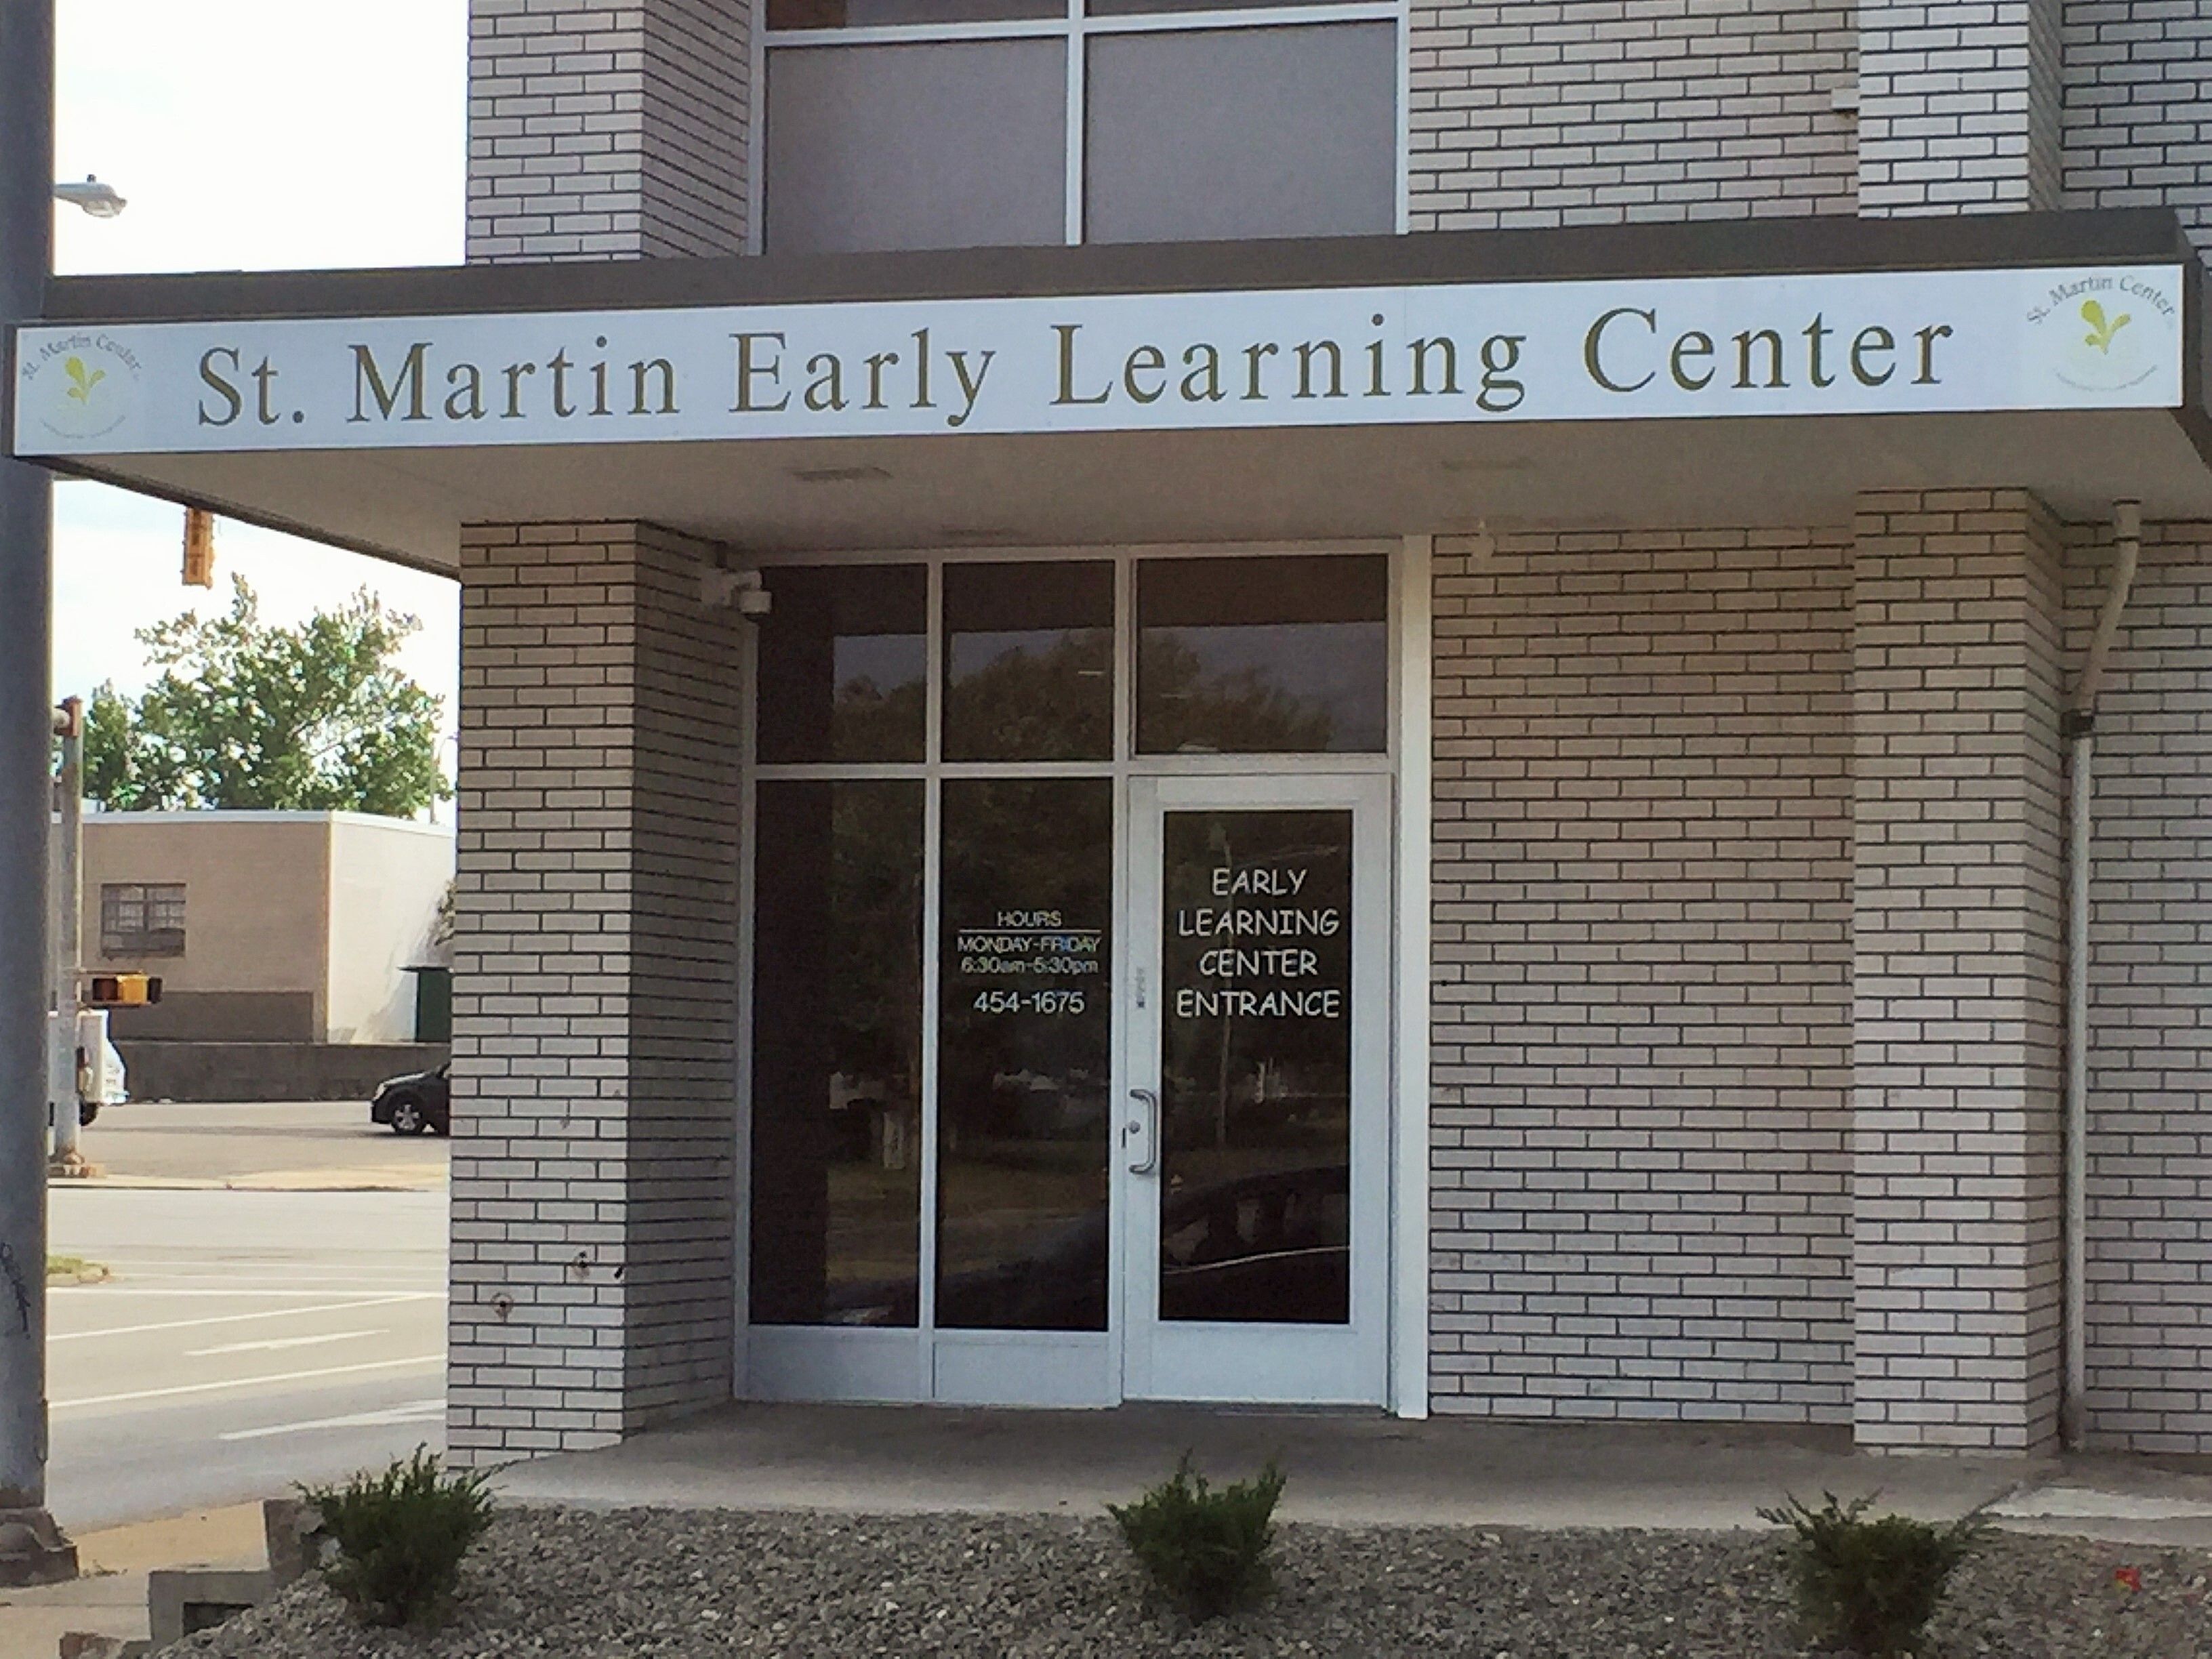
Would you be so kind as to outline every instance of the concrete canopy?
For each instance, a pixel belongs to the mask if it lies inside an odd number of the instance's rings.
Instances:
[[[1336,284],[1929,270],[2158,259],[2187,266],[2181,409],[1031,434],[811,438],[100,456],[53,462],[59,468],[435,571],[455,573],[459,526],[479,522],[642,520],[743,549],[763,550],[1327,538],[1510,527],[1845,523],[1858,489],[2013,483],[2034,489],[2064,518],[2098,518],[2115,497],[2135,496],[2153,518],[2212,518],[2212,423],[2204,412],[2200,272],[2174,216],[2164,210],[1875,222],[1810,220],[1243,243],[842,257],[836,260],[711,259],[349,272],[60,279],[50,288],[45,322],[76,325],[467,314],[817,301],[1300,289]]]

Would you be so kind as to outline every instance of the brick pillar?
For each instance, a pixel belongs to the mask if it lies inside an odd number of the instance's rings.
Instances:
[[[473,262],[705,256],[743,252],[747,237],[752,116],[749,0],[470,0],[467,258]]]
[[[1867,1448],[2037,1449],[2055,1439],[2060,1376],[2061,1273],[2059,1094],[2063,1028],[2062,758],[2058,733],[2063,590],[2058,526],[2025,490],[1869,493],[1858,501],[1854,591],[1854,1413],[1857,1442]]]
[[[625,524],[467,526],[462,536],[463,647],[447,1443],[460,1464],[606,1443],[651,1421],[729,1398],[732,1391],[734,1067],[739,622],[698,603],[698,562],[712,550],[649,526]]]
[[[2059,0],[1869,0],[1859,8],[1859,211],[1870,216],[2053,210],[2061,205],[2061,66]]]

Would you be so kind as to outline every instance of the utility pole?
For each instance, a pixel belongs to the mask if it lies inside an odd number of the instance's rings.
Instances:
[[[52,1119],[52,1149],[48,1174],[74,1179],[94,1172],[80,1151],[82,1114],[79,1085],[80,1000],[84,728],[82,700],[70,696],[61,704],[53,727],[61,744],[61,764],[54,786],[59,808],[52,847],[51,981],[54,1012],[49,1030],[48,1096]],[[94,1074],[105,1073],[95,1056]]]
[[[47,884],[51,796],[51,482],[45,471],[15,460],[0,441],[0,1587],[50,1582],[75,1576],[77,1556],[46,1509],[47,1431],[46,1368]],[[0,0],[0,331],[8,331],[10,383],[5,409],[13,418],[13,327],[41,315],[51,263],[53,141],[54,0]]]

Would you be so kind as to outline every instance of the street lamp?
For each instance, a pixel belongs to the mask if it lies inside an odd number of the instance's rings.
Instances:
[[[51,479],[43,470],[14,458],[0,438],[0,1587],[75,1577],[78,1557],[46,1508],[46,1297],[49,843],[52,801],[51,620]],[[42,317],[50,270],[52,200],[70,200],[100,217],[121,210],[122,198],[93,179],[57,190],[52,168],[55,0],[5,0],[0,6],[0,331]]]
[[[124,211],[127,202],[110,185],[88,173],[82,182],[59,182],[52,186],[52,195],[58,200],[76,205],[93,217],[106,219],[116,217]]]

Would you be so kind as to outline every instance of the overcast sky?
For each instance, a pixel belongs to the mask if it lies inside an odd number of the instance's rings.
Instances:
[[[57,169],[64,179],[95,173],[129,199],[122,216],[100,222],[64,205],[57,213],[56,269],[64,273],[337,267],[458,263],[462,254],[465,151],[466,0],[58,0]],[[445,701],[447,728],[453,726],[459,622],[454,584],[337,550],[219,520],[214,592],[180,586],[181,509],[89,483],[61,483],[56,489],[55,696],[87,695],[103,679],[134,690],[150,678],[133,629],[187,611],[228,607],[232,574],[243,574],[262,596],[264,616],[293,621],[367,586],[425,624],[406,653],[408,671]]]

